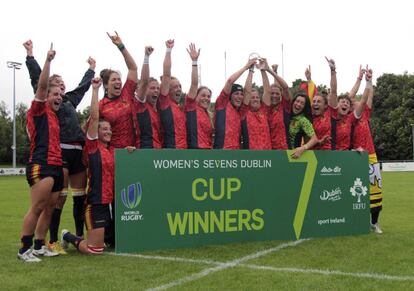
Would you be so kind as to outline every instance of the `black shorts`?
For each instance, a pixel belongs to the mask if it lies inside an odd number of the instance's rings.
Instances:
[[[69,170],[69,175],[71,175],[76,174],[85,171],[85,167],[82,161],[82,156],[83,152],[82,150],[74,149],[62,149],[62,155],[63,167]]]
[[[90,230],[99,228],[103,228],[108,225],[111,219],[110,209],[109,204],[86,204],[85,209],[85,222],[87,230]]]
[[[52,192],[57,192],[63,190],[63,170],[61,166],[48,165],[34,164],[29,164],[26,168],[26,178],[30,187],[37,183],[42,179],[48,177],[53,177],[54,181]]]

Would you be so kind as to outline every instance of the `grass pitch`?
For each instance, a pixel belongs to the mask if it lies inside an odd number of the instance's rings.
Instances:
[[[111,254],[96,257],[80,255],[72,248],[67,256],[45,259],[39,264],[25,264],[17,260],[16,256],[18,248],[22,219],[29,205],[28,187],[24,177],[0,177],[0,259],[0,290],[7,290],[142,290],[149,289],[160,290],[169,288],[173,290],[351,290],[359,290],[414,290],[414,192],[414,173],[382,173],[383,177],[384,209],[380,217],[380,222],[385,234],[379,235],[372,233],[368,235],[314,239],[296,242],[271,241],[212,246],[190,249],[168,250],[153,252],[145,252],[138,255],[118,256]],[[71,197],[69,196],[62,217],[61,227],[70,229],[74,228],[71,216]]]

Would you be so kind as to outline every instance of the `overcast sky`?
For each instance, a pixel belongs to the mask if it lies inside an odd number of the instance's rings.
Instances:
[[[384,2],[347,0],[343,1],[275,1],[263,0],[245,1],[190,0],[110,1],[105,0],[65,1],[27,1],[15,0],[3,2],[0,14],[1,40],[0,63],[0,101],[5,101],[11,111],[12,103],[13,71],[6,66],[7,61],[23,62],[22,70],[16,71],[16,102],[30,103],[33,98],[28,72],[24,64],[26,54],[22,43],[30,38],[34,43],[34,55],[42,67],[51,41],[57,53],[52,65],[52,73],[62,74],[67,90],[75,88],[88,66],[86,62],[89,55],[97,60],[97,74],[101,69],[110,67],[121,71],[124,81],[127,70],[121,54],[108,38],[106,32],[117,31],[141,69],[145,45],[152,45],[155,49],[150,61],[151,76],[159,77],[162,73],[162,63],[165,53],[165,40],[175,38],[175,45],[172,55],[172,74],[181,80],[184,92],[188,90],[190,83],[191,62],[186,50],[191,41],[201,48],[199,62],[201,69],[201,82],[213,89],[213,101],[220,92],[225,82],[225,51],[227,56],[226,66],[227,77],[246,63],[250,53],[255,52],[268,59],[269,63],[282,64],[282,42],[284,47],[284,76],[289,85],[297,78],[303,78],[306,66],[311,65],[313,80],[318,84],[329,85],[329,68],[324,58],[325,54],[337,62],[338,92],[348,92],[355,82],[360,64],[368,64],[373,68],[375,78],[384,73],[414,73],[414,27],[413,6],[410,1],[397,0]],[[78,108],[82,109],[89,105],[91,92],[88,92]],[[261,84],[260,74],[255,74],[255,81]],[[246,74],[237,82],[244,84]]]

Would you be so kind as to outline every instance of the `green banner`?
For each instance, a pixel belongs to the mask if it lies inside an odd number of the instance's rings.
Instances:
[[[278,239],[291,240],[302,238],[364,234],[369,232],[369,196],[368,157],[366,153],[362,154],[350,151],[307,151],[297,160],[290,158],[290,151],[171,150],[138,150],[130,154],[125,150],[116,150],[115,200],[116,238],[116,252],[120,253],[159,249],[186,247],[246,241],[274,240]]]

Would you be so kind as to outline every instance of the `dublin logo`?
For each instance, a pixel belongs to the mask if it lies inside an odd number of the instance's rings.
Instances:
[[[122,202],[125,207],[129,209],[133,209],[138,206],[141,200],[142,194],[142,188],[140,182],[137,182],[137,183],[129,185],[126,192],[125,188],[121,190],[121,196]]]

